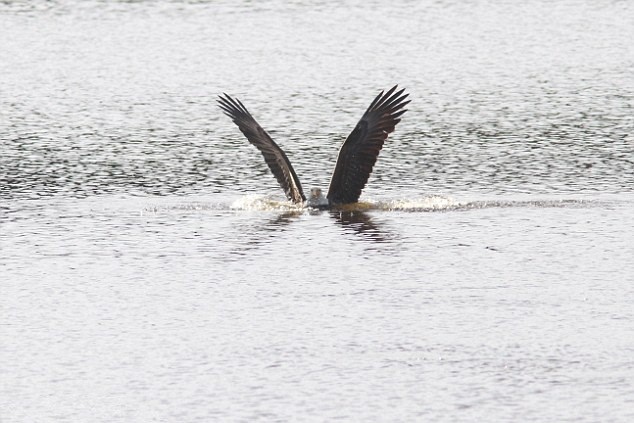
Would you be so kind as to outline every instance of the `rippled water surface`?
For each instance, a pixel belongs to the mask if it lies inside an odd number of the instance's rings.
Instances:
[[[1,422],[260,421],[634,421],[634,194],[634,3],[621,1],[399,1],[387,2],[25,1],[0,1],[0,305],[0,418]],[[216,106],[215,99],[223,91],[237,96],[286,151],[305,188],[327,187],[340,145],[375,95],[396,83],[407,89],[412,100],[402,121],[386,143],[358,206],[350,210],[313,212],[289,205],[258,152]]]

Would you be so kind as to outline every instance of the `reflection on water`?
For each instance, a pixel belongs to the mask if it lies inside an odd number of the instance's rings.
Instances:
[[[335,211],[330,213],[331,217],[334,218],[337,223],[342,226],[345,232],[359,236],[360,239],[378,243],[383,243],[393,241],[395,236],[391,234],[379,223],[367,213],[363,211]]]
[[[255,254],[257,249],[273,241],[289,228],[286,228],[301,216],[301,211],[290,211],[282,213],[271,218],[267,218],[263,219],[258,216],[249,216],[247,220],[233,226],[233,228],[240,236],[233,238],[229,240],[231,246],[229,250],[227,261],[240,260]]]
[[[259,249],[268,247],[268,243],[274,242],[284,236],[284,232],[293,224],[303,217],[318,219],[328,215],[334,223],[341,226],[346,234],[356,237],[360,240],[381,243],[394,241],[395,235],[388,232],[369,214],[363,211],[333,211],[329,212],[310,210],[300,210],[285,212],[266,218],[256,215],[249,214],[246,220],[233,225],[233,230],[240,235],[226,241],[231,245],[228,255],[221,260],[228,261],[242,260],[257,255]]]

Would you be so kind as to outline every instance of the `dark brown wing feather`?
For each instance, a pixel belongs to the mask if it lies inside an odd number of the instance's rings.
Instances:
[[[334,172],[331,181],[327,197],[331,204],[343,204],[357,202],[373,168],[383,144],[389,133],[393,132],[396,126],[400,121],[399,117],[407,110],[402,108],[410,102],[405,100],[409,94],[403,94],[404,88],[395,93],[397,86],[393,86],[387,93],[382,92],[376,97],[341,147]]]
[[[240,101],[232,98],[228,95],[224,93],[224,97],[220,96],[218,102],[220,107],[226,115],[230,117],[249,141],[252,144],[261,152],[267,164],[280,185],[283,189],[288,199],[296,203],[301,203],[306,200],[299,180],[285,153],[281,149],[256,121]]]

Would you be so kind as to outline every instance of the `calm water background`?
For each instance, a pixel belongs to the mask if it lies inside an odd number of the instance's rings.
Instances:
[[[634,42],[634,3],[625,1],[395,1],[391,2],[83,1],[0,1],[0,381],[0,422],[256,421],[634,421]],[[364,194],[365,210],[352,213],[308,213],[289,206],[260,156],[215,105],[215,96],[224,91],[239,97],[288,154],[305,187],[327,187],[339,146],[377,92],[396,83],[407,88],[413,101],[395,133],[388,140]]]

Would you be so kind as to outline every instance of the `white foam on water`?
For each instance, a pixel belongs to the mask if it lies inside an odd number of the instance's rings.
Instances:
[[[465,203],[456,200],[449,197],[437,195],[425,196],[427,197],[416,198],[398,199],[376,202],[373,208],[388,211],[435,211],[450,210],[462,207]]]
[[[231,203],[229,208],[232,210],[266,211],[294,211],[301,210],[302,206],[293,204],[287,201],[281,201],[273,199],[269,197],[255,194],[250,194],[241,197]]]

